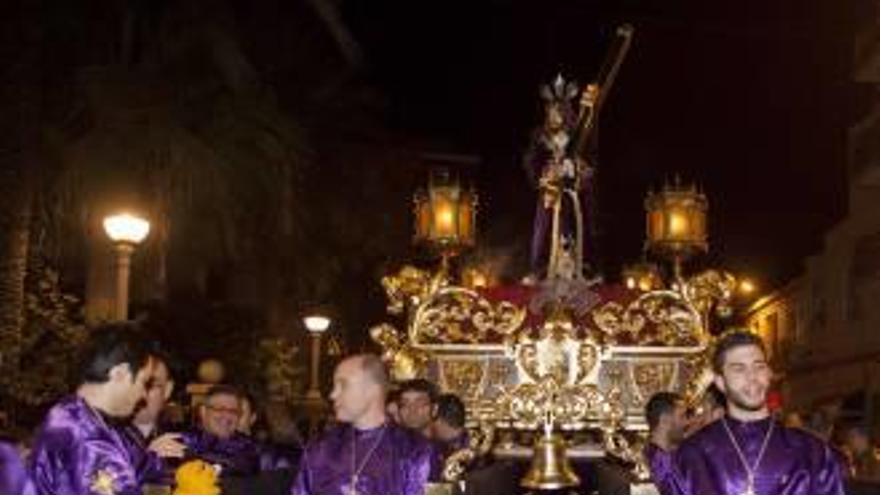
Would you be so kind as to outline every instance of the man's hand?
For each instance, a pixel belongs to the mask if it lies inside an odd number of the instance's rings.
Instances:
[[[181,440],[181,434],[177,433],[167,433],[158,437],[151,442],[148,447],[148,450],[154,452],[162,458],[180,458],[184,456],[186,448],[186,446]]]

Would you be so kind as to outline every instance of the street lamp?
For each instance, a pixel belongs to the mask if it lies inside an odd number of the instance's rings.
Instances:
[[[103,222],[104,229],[108,236],[114,243],[116,250],[116,289],[114,315],[114,320],[123,321],[128,319],[129,281],[130,277],[131,257],[136,245],[143,241],[149,233],[150,225],[146,220],[129,214],[125,213],[106,217]]]
[[[311,355],[311,370],[310,385],[306,395],[307,399],[313,401],[322,401],[319,385],[319,370],[321,339],[322,335],[327,331],[330,326],[331,322],[330,318],[322,315],[310,315],[303,318],[304,325],[312,338]]]

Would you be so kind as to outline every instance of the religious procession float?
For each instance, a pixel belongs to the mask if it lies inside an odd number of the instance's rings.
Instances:
[[[626,269],[621,283],[606,283],[585,260],[590,241],[587,229],[593,165],[589,150],[601,108],[634,36],[631,26],[620,27],[606,62],[595,81],[581,88],[559,77],[541,91],[546,116],[525,161],[536,177],[538,199],[531,253],[535,266],[522,283],[496,287],[462,280],[452,268],[455,256],[475,244],[477,195],[452,179],[435,179],[415,199],[416,241],[434,248],[440,260],[435,270],[406,266],[382,279],[393,321],[372,327],[371,336],[382,348],[395,380],[424,377],[462,398],[468,408],[471,445],[448,459],[444,475],[450,483],[460,478],[468,464],[480,456],[531,459],[531,467],[520,483],[533,490],[559,490],[579,484],[568,463],[572,459],[616,458],[631,468],[635,479],[645,479],[647,473],[641,452],[647,428],[643,406],[655,391],[673,390],[695,399],[712,378],[706,358],[712,339],[709,323],[727,312],[736,282],[732,275],[715,269],[687,276],[682,267],[688,258],[707,251],[707,199],[697,188],[672,184],[646,196],[646,251],[653,259],[667,262],[662,266],[644,261]]]

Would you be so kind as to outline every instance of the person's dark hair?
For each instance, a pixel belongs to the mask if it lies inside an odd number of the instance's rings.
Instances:
[[[401,385],[399,391],[400,396],[403,396],[405,393],[413,391],[427,394],[432,404],[436,403],[438,394],[436,386],[431,382],[425,379],[418,378],[405,381]]]
[[[653,395],[646,404],[645,411],[646,420],[650,429],[653,430],[658,426],[660,419],[664,415],[674,412],[676,406],[684,399],[681,395],[674,392],[658,392]]]
[[[205,398],[206,402],[215,396],[222,395],[227,395],[236,397],[239,402],[240,403],[245,396],[240,388],[230,384],[215,384],[207,392]]]
[[[398,389],[394,388],[389,390],[386,396],[386,404],[394,403],[398,402],[400,397],[400,393]]]
[[[437,399],[437,419],[441,419],[451,426],[457,428],[464,428],[466,420],[466,407],[460,398],[454,394],[442,394]]]
[[[857,435],[862,436],[870,440],[872,438],[871,431],[870,427],[866,424],[856,422],[858,423],[851,423],[844,426],[840,429],[845,432],[846,435],[856,434]]]
[[[133,375],[146,365],[151,353],[146,341],[140,334],[139,327],[132,323],[114,323],[99,326],[91,330],[89,339],[82,354],[80,370],[78,378],[80,383],[104,383],[108,381],[111,369],[120,364],[128,364]]]
[[[242,403],[247,402],[250,407],[252,412],[256,413],[259,406],[259,404],[256,399],[256,397],[250,390],[246,388],[239,389],[239,398]]]
[[[171,353],[168,352],[162,345],[155,341],[149,343],[149,356],[153,358],[155,361],[160,362],[166,367],[170,380],[174,381],[174,377],[179,374],[180,369],[180,365]]]
[[[704,397],[713,404],[714,407],[726,409],[726,404],[727,402],[726,397],[722,391],[713,383],[706,388],[704,393]]]
[[[758,346],[766,356],[766,350],[763,341],[758,335],[745,331],[735,331],[724,335],[717,341],[713,357],[712,363],[714,371],[720,374],[722,371],[727,352],[738,347],[751,346]]]

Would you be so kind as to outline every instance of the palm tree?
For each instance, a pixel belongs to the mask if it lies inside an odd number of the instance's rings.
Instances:
[[[139,205],[152,219],[156,228],[151,241],[156,261],[157,294],[164,294],[166,266],[172,243],[177,254],[205,263],[246,258],[264,249],[296,240],[297,211],[293,206],[300,171],[310,156],[303,131],[277,109],[271,91],[261,85],[233,35],[214,17],[198,16],[192,2],[181,2],[161,16],[162,21],[143,62],[134,66],[108,66],[85,70],[79,75],[92,127],[67,149],[67,164],[58,181],[65,204],[78,205],[82,214],[74,219],[94,223],[111,204],[123,201]],[[279,252],[292,252],[288,246]]]
[[[0,76],[0,144],[0,377],[7,377],[9,371],[18,369],[19,357],[18,351],[24,315],[25,279],[30,243],[30,225],[33,203],[35,168],[38,164],[37,149],[40,134],[39,127],[44,109],[40,68],[42,30],[35,27],[25,29],[28,19],[22,19],[26,14],[21,16],[9,15],[0,20],[0,30],[8,34]],[[26,10],[33,18],[40,9]]]

